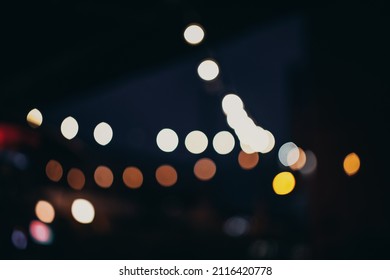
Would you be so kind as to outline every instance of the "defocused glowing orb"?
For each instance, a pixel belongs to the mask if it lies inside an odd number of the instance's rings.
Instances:
[[[295,179],[292,173],[288,172],[281,172],[274,177],[272,185],[273,185],[274,192],[279,195],[285,195],[291,193],[295,186]]]
[[[233,114],[238,112],[242,112],[244,108],[244,106],[243,102],[239,96],[235,94],[229,94],[225,95],[222,101],[222,106],[223,110],[226,115]]]
[[[290,166],[297,162],[299,158],[299,150],[297,146],[292,142],[287,142],[281,146],[278,153],[279,161],[285,166]]]
[[[271,152],[275,145],[275,139],[273,135],[270,131],[266,130],[265,131],[265,132],[268,138],[268,144],[266,148],[261,151],[261,153],[266,153]]]
[[[259,160],[259,154],[256,152],[249,154],[241,150],[238,156],[238,160],[239,164],[243,169],[248,170],[253,169],[258,164]]]
[[[91,223],[94,219],[95,215],[95,210],[93,206],[88,200],[82,199],[76,199],[72,204],[71,208],[71,212],[73,216],[76,221],[83,224],[87,224]]]
[[[249,222],[245,219],[241,217],[236,216],[228,219],[224,224],[224,225],[223,229],[226,234],[233,237],[237,237],[243,235],[248,232],[249,228]]]
[[[210,81],[215,79],[218,76],[219,72],[219,68],[216,62],[212,60],[204,60],[204,61],[200,63],[197,70],[200,77],[201,78],[206,81]]]
[[[45,171],[48,178],[52,181],[57,182],[61,179],[63,174],[63,170],[62,166],[58,161],[54,160],[50,160],[46,165],[46,167]]]
[[[61,126],[61,132],[64,137],[69,140],[73,139],[77,134],[79,129],[78,123],[77,122],[73,117],[69,116],[70,117],[65,118],[62,123]]]
[[[68,173],[67,178],[68,183],[70,187],[76,190],[80,190],[84,188],[86,179],[84,174],[80,169],[76,168],[71,168]]]
[[[99,144],[103,146],[107,145],[112,139],[113,135],[113,131],[110,125],[104,122],[101,122],[95,127],[94,131],[94,135],[95,141]]]
[[[136,167],[127,167],[124,171],[122,176],[124,184],[128,187],[132,189],[135,189],[140,188],[143,182],[143,175],[140,169]]]
[[[111,169],[106,166],[101,166],[97,167],[94,173],[94,178],[97,185],[103,188],[109,188],[113,184],[114,176],[111,170]]]
[[[174,151],[177,147],[179,142],[178,136],[174,130],[167,128],[163,128],[158,134],[156,140],[158,146],[162,151],[166,152],[170,152]]]
[[[312,173],[316,170],[317,166],[317,159],[315,155],[312,151],[308,150],[306,150],[305,153],[306,157],[306,161],[305,164],[300,171],[303,175],[308,175]]]
[[[234,129],[238,129],[243,126],[244,126],[252,120],[248,117],[248,116],[246,111],[243,109],[238,109],[237,111],[229,112],[227,115],[227,122],[230,127]]]
[[[345,158],[343,163],[343,167],[345,172],[348,176],[352,176],[356,174],[359,171],[360,167],[360,160],[357,154],[355,153],[349,153]]]
[[[45,223],[52,223],[55,217],[55,211],[53,207],[49,202],[43,200],[39,200],[41,201],[38,201],[35,207],[35,213],[39,220]]]
[[[216,166],[214,162],[210,159],[206,158],[202,158],[197,161],[194,167],[194,173],[196,177],[200,180],[205,181],[212,179],[216,173]]]
[[[226,131],[221,131],[216,134],[213,139],[213,146],[215,150],[218,154],[224,155],[228,154],[234,149],[235,141],[234,137],[230,132]]]
[[[11,239],[11,240],[13,244],[17,249],[22,250],[26,249],[27,247],[28,241],[26,236],[24,232],[19,230],[15,230],[12,232]]]
[[[28,123],[31,127],[36,128],[40,126],[41,126],[42,122],[43,122],[43,118],[42,114],[38,109],[34,108],[28,113],[26,118]]]
[[[30,229],[30,234],[33,239],[35,242],[40,244],[47,245],[51,243],[53,239],[53,235],[51,230],[49,226],[39,221],[33,220],[30,224],[29,231]]]
[[[299,157],[297,161],[289,167],[293,170],[298,170],[302,169],[305,165],[306,161],[306,155],[302,148],[298,148],[299,150]]]
[[[163,165],[159,167],[158,167],[155,174],[156,178],[159,184],[165,187],[169,187],[174,185],[177,181],[178,177],[176,170],[172,166],[168,165]]]
[[[203,132],[199,131],[192,131],[186,136],[185,141],[185,145],[188,151],[194,154],[199,154],[205,151],[208,145],[208,141],[207,137]]]
[[[203,39],[205,34],[203,29],[200,25],[196,24],[191,24],[185,29],[184,33],[184,37],[186,41],[190,44],[195,45],[200,43]]]

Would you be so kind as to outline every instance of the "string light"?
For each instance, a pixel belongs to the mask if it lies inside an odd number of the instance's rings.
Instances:
[[[191,24],[185,29],[184,33],[184,37],[187,43],[191,44],[192,45],[196,45],[202,42],[203,39],[205,34],[203,28],[198,24]]]

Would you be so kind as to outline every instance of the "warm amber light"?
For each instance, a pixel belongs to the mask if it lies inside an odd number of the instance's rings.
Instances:
[[[258,164],[259,160],[259,155],[257,152],[249,154],[245,153],[244,151],[240,151],[239,155],[238,156],[238,160],[239,164],[243,169],[248,170],[253,169]]]
[[[46,168],[46,174],[48,178],[52,181],[57,182],[61,179],[63,174],[63,170],[62,166],[58,161],[54,160],[51,160],[47,163]]]
[[[31,127],[35,128],[40,127],[43,121],[43,117],[41,113],[38,109],[34,108],[28,113],[26,118],[28,123]]]
[[[51,223],[54,219],[55,215],[55,211],[53,207],[49,202],[42,200],[41,200],[37,202],[35,209],[36,216],[37,216],[39,220],[45,223]]]
[[[101,166],[97,167],[94,174],[94,178],[97,185],[103,188],[110,188],[113,183],[114,177],[112,172],[111,169],[105,166]]]
[[[70,187],[76,190],[80,190],[84,188],[85,182],[85,176],[83,172],[79,169],[75,168],[71,168],[73,169],[70,169],[67,176],[67,180]]]
[[[194,167],[194,173],[196,177],[200,180],[205,181],[212,179],[216,173],[216,166],[214,162],[211,159],[207,158],[202,158],[197,161]]]
[[[140,169],[136,167],[128,167],[124,170],[123,175],[123,181],[126,186],[130,188],[135,189],[140,188],[143,182],[143,175]]]
[[[274,190],[276,194],[281,195],[285,195],[291,193],[295,186],[295,179],[292,173],[288,172],[282,172],[278,174],[277,174],[274,179],[272,184]]]
[[[343,163],[343,167],[345,172],[348,176],[352,176],[356,174],[359,171],[360,167],[360,160],[357,154],[355,153],[349,153],[345,158]]]
[[[169,165],[163,165],[159,167],[158,167],[155,174],[156,178],[159,184],[165,187],[169,187],[174,185],[177,182],[178,176],[176,171],[175,168]]]
[[[306,161],[306,155],[302,148],[298,148],[299,150],[299,157],[297,161],[289,167],[294,171],[302,169],[305,165]]]

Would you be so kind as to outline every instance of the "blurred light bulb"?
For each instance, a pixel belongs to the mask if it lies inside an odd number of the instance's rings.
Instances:
[[[35,207],[35,213],[39,220],[45,223],[52,223],[55,217],[55,211],[53,207],[49,202],[43,200],[39,200],[41,201],[38,201]]]
[[[287,142],[280,147],[278,154],[279,159],[281,163],[285,166],[290,166],[297,162],[299,158],[299,150],[297,146],[292,142]]]
[[[177,147],[179,142],[178,136],[174,130],[167,128],[163,128],[158,134],[156,138],[156,141],[158,146],[162,151],[166,152],[170,152],[174,151]]]
[[[203,39],[205,34],[203,28],[198,24],[191,24],[185,29],[184,33],[184,37],[187,43],[194,45],[199,44]]]
[[[206,81],[210,81],[215,79],[218,76],[219,72],[219,68],[216,62],[208,59],[209,60],[204,60],[204,61],[200,63],[197,70],[200,77],[201,78]]]
[[[95,141],[99,144],[103,146],[107,145],[111,141],[113,136],[113,132],[111,126],[108,124],[104,122],[100,122],[95,128],[94,131],[94,135]]]
[[[62,123],[61,126],[61,132],[64,137],[69,140],[73,139],[77,134],[78,132],[79,127],[77,122],[73,117],[69,116],[70,117],[65,118]]]
[[[43,122],[43,118],[42,114],[38,109],[34,108],[28,113],[26,118],[28,123],[31,127],[36,128],[40,126],[41,126],[42,122]]]
[[[205,151],[208,145],[208,141],[207,137],[203,132],[199,131],[196,130],[191,132],[186,136],[185,141],[185,145],[188,151],[194,154],[199,154]]]
[[[235,141],[234,137],[230,132],[226,131],[221,131],[216,134],[213,139],[213,146],[215,150],[218,154],[224,155],[228,154],[234,149]]]
[[[281,172],[274,177],[272,185],[273,185],[274,192],[279,195],[285,195],[291,193],[295,186],[295,179],[292,173],[288,172]]]
[[[82,199],[76,199],[72,204],[71,208],[71,212],[73,216],[76,221],[83,224],[87,224],[91,223],[94,219],[95,215],[95,210],[92,204],[88,200]]]

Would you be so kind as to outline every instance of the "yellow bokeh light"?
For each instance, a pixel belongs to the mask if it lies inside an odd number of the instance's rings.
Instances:
[[[135,189],[140,188],[143,182],[143,175],[140,169],[136,167],[127,167],[124,171],[122,176],[124,184],[128,187],[132,189]]]
[[[92,203],[87,200],[83,199],[77,199],[72,203],[71,210],[72,216],[73,216],[75,220],[79,222],[79,223],[86,224],[92,223],[94,219],[95,215],[95,210],[92,204]]]
[[[84,173],[79,169],[75,168],[71,168],[68,173],[67,176],[67,180],[70,187],[76,190],[80,190],[84,188],[85,182],[86,181]]]
[[[299,157],[297,161],[289,167],[293,170],[296,171],[296,170],[300,170],[305,166],[306,162],[306,155],[303,149],[299,148],[298,147],[299,151]]]
[[[206,150],[206,149],[208,145],[208,141],[207,137],[203,132],[199,131],[192,131],[186,136],[185,141],[185,145],[188,151],[194,154],[199,154]]]
[[[77,122],[73,117],[69,116],[70,117],[65,118],[61,124],[61,132],[64,137],[69,140],[73,139],[77,134],[78,132],[79,127]]]
[[[53,207],[49,202],[43,200],[39,200],[41,201],[38,201],[35,207],[35,213],[39,220],[45,223],[52,223],[55,217],[55,211]]]
[[[272,183],[273,187],[275,193],[279,195],[285,195],[291,193],[295,186],[295,179],[292,173],[288,172],[281,172],[275,176]]]
[[[179,142],[178,136],[174,130],[167,128],[163,128],[158,134],[156,138],[156,142],[158,146],[162,151],[166,152],[170,152],[174,151],[177,147]]]
[[[196,177],[200,180],[205,181],[212,179],[216,173],[216,166],[214,162],[211,159],[207,158],[202,158],[197,161],[194,167],[194,173]]]
[[[348,176],[352,176],[356,174],[359,171],[360,167],[360,160],[357,154],[355,153],[349,153],[345,158],[343,163],[343,167],[345,172]]]
[[[253,169],[258,164],[259,160],[259,155],[257,152],[251,153],[249,154],[243,151],[240,151],[238,158],[239,165],[244,169],[247,170]]]
[[[155,174],[156,178],[159,184],[165,187],[169,187],[174,185],[177,182],[178,176],[176,171],[175,168],[169,165],[163,165],[159,167],[158,167]]]
[[[34,108],[28,113],[26,118],[28,123],[31,127],[36,128],[40,126],[41,126],[42,122],[43,122],[43,118],[42,114],[38,109]]]
[[[94,178],[97,185],[103,188],[109,188],[113,184],[114,176],[110,168],[109,168],[105,166],[101,166],[97,167],[94,173]]]
[[[52,181],[57,182],[61,179],[63,174],[63,170],[62,166],[58,161],[54,160],[50,160],[47,164],[45,169],[47,177]]]
[[[187,43],[194,45],[199,44],[203,39],[205,34],[203,28],[198,24],[191,24],[185,29],[184,33],[184,37]]]
[[[206,81],[210,81],[215,79],[218,75],[219,73],[219,69],[218,64],[214,61],[209,59],[201,62],[197,69],[199,77]]]
[[[107,145],[112,139],[113,135],[113,131],[110,125],[104,122],[101,122],[95,127],[94,131],[94,135],[95,141],[99,144],[103,146]]]
[[[224,155],[228,154],[233,150],[235,145],[235,141],[234,137],[230,132],[226,131],[221,131],[216,134],[213,139],[213,146],[215,150],[218,154]]]

